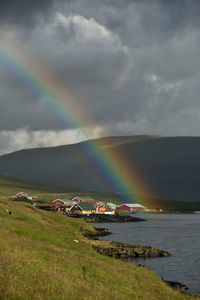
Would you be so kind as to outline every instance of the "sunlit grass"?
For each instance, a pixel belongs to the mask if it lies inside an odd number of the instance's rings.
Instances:
[[[72,299],[92,299],[159,299],[193,299],[194,297],[181,294],[165,285],[152,271],[132,265],[97,254],[83,236],[82,233],[90,230],[94,231],[94,228],[80,220],[65,217],[52,212],[41,211],[34,208],[30,204],[9,201],[1,199],[0,206],[0,299],[49,299],[53,300]],[[11,211],[11,215],[5,212],[5,208]],[[77,239],[78,243],[73,240]]]

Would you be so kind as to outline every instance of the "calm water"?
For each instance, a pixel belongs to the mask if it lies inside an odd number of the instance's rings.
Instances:
[[[172,256],[168,257],[140,259],[130,259],[127,261],[138,264],[142,264],[154,270],[157,275],[167,280],[177,281],[182,282],[188,286],[191,293],[200,294],[200,214],[149,214],[142,216],[147,220],[146,222],[126,223],[113,223],[95,224],[96,226],[108,228],[113,234],[102,239],[136,244],[147,245],[157,247],[163,250],[170,252]]]

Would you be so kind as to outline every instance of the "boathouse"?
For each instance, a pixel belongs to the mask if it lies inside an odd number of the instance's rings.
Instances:
[[[62,199],[55,199],[57,200],[53,200],[51,203],[52,206],[60,207],[61,206],[72,207],[75,202],[70,201],[72,200]]]
[[[144,211],[146,208],[143,206],[137,203],[133,203],[135,204],[123,204],[118,207],[118,209],[122,211],[122,210],[125,211],[135,212],[140,211]]]
[[[20,192],[18,193],[14,196],[10,196],[9,199],[12,200],[17,200],[19,197],[19,199],[22,198],[26,198],[28,200],[38,200],[38,197],[34,195],[29,195],[23,192]]]
[[[70,213],[77,214],[91,214],[96,212],[96,208],[90,203],[83,202],[81,203],[77,203],[72,206],[69,211]]]
[[[84,203],[82,202],[90,203],[94,203],[95,202],[94,199],[86,197],[75,197],[71,200],[77,203]]]

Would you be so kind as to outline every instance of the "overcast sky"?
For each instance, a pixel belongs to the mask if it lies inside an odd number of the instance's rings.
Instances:
[[[200,1],[196,0],[72,0],[65,1],[59,0],[46,0],[6,1],[2,0],[0,6],[0,154],[23,148],[37,147],[73,143],[91,137],[114,135],[134,135],[139,134],[166,135],[179,135],[200,136]],[[28,57],[29,55],[50,74],[59,84],[64,89],[70,90],[75,106],[88,115],[83,123],[90,135],[83,134],[80,128],[75,129],[67,122],[60,122],[58,113],[41,105],[41,98],[46,95],[37,94],[33,95],[19,79],[19,75],[6,62],[2,53],[8,39],[15,54],[15,45],[22,46]],[[76,115],[76,108],[65,115],[72,114],[72,120]],[[32,65],[26,65],[30,72]],[[67,105],[68,98],[67,94],[65,100]]]

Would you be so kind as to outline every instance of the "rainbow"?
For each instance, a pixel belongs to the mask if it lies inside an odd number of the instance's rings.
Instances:
[[[45,109],[65,128],[67,127],[80,129],[86,137],[90,136],[89,130],[85,130],[88,124],[88,120],[92,121],[91,115],[88,114],[86,110],[81,109],[76,100],[72,95],[69,88],[64,88],[58,81],[58,79],[53,78],[49,72],[34,59],[20,46],[18,46],[16,41],[6,40],[4,38],[2,43],[0,38],[0,64],[17,79],[20,84],[28,91],[34,101],[37,101],[40,106]],[[141,175],[135,162],[131,169],[129,163],[120,152],[113,151],[112,147],[106,147],[98,140],[90,140],[86,143],[81,143],[81,148],[82,152],[95,170],[101,179],[118,198],[131,202],[140,202],[144,203],[145,199],[144,196],[149,188]]]

